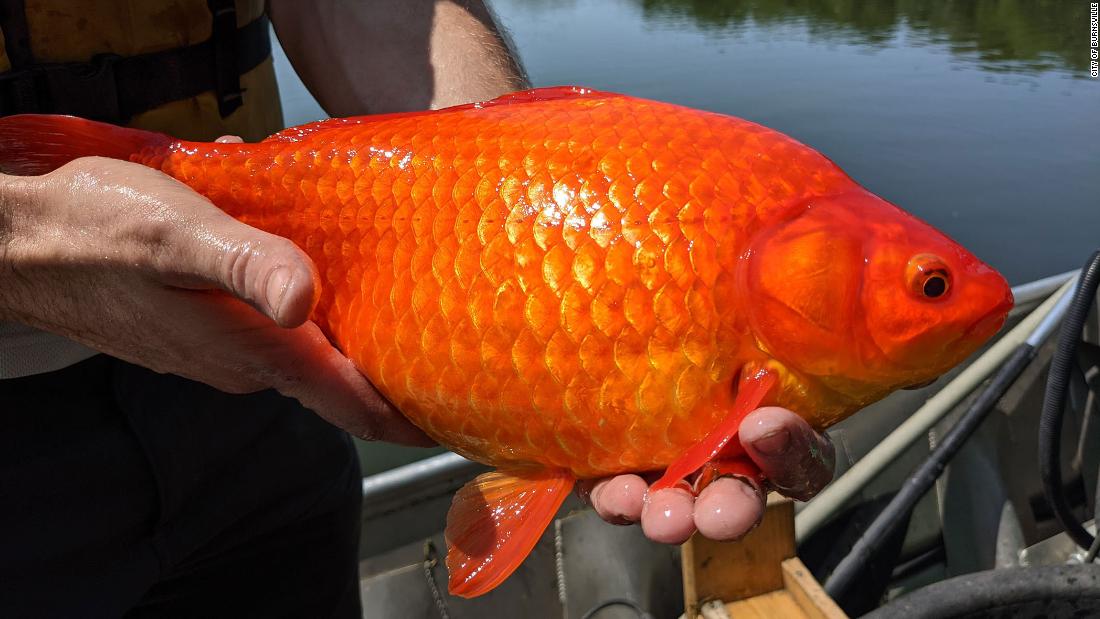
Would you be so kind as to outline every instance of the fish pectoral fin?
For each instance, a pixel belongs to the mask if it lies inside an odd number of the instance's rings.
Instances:
[[[461,488],[456,494],[448,513],[445,534],[448,550],[449,591],[453,595],[469,598],[487,593],[506,579],[527,557],[573,487],[576,479],[566,471],[558,470],[509,472],[495,471],[482,474]]]
[[[662,477],[651,486],[651,492],[672,487],[720,455],[727,458],[743,453],[743,449],[735,439],[740,425],[745,416],[757,408],[777,381],[777,376],[773,371],[762,369],[757,371],[744,372],[740,378],[736,399],[730,413],[701,441],[690,448],[681,456],[669,465]]]

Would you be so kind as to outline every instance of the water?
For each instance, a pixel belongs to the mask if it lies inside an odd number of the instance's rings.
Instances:
[[[1078,267],[1100,243],[1100,81],[1088,76],[1088,2],[1073,0],[978,0],[963,2],[908,0],[492,0],[534,85],[579,84],[740,116],[787,133],[829,156],[863,185],[945,231],[1017,283]],[[284,58],[278,62],[288,124],[316,119],[321,113],[289,71]]]

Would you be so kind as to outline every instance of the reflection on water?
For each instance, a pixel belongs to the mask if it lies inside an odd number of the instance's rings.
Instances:
[[[1065,0],[979,0],[956,2],[940,0],[752,0],[637,0],[645,19],[656,21],[691,20],[696,28],[726,30],[750,25],[761,26],[794,20],[807,22],[813,35],[869,45],[890,43],[904,25],[925,42],[945,45],[962,58],[976,58],[989,70],[1039,71],[1059,68],[1073,71],[1083,78],[1088,74],[1087,40],[1088,3]]]
[[[927,43],[945,45],[962,59],[976,59],[988,70],[1039,71],[1057,69],[1072,71],[1079,77],[1086,77],[1088,68],[1088,3],[1069,0],[974,0],[958,1],[936,0],[628,0],[640,8],[641,18],[656,27],[693,28],[703,31],[729,33],[739,29],[765,27],[791,22],[805,23],[814,37],[865,45],[889,44],[903,27],[917,37],[911,44]],[[568,10],[577,6],[579,0],[496,0],[495,4],[541,12]]]
[[[577,84],[677,103],[750,119],[788,134],[829,156],[866,187],[940,228],[1018,283],[1077,267],[1100,240],[1100,81],[1088,77],[1087,3],[1065,0],[546,0],[491,0],[536,85]]]

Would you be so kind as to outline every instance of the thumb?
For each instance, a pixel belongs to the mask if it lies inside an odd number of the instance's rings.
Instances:
[[[170,244],[178,250],[161,259],[170,263],[158,265],[160,272],[177,275],[166,282],[179,287],[220,289],[247,303],[282,327],[295,327],[306,321],[316,302],[320,289],[319,278],[314,265],[308,255],[290,240],[256,229],[234,219],[204,200],[209,207],[196,214],[192,226],[184,227],[184,239],[176,239]]]
[[[740,441],[746,452],[775,488],[785,495],[798,500],[808,500],[828,484],[834,474],[835,452],[827,436],[815,432],[806,421],[791,411],[776,407],[763,407],[746,416],[739,429]]]

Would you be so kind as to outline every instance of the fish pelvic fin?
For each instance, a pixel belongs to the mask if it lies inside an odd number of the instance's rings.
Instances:
[[[175,140],[167,135],[138,129],[127,128],[71,116],[23,114],[0,118],[0,172],[21,175],[34,175],[47,173],[77,158],[88,156],[99,156],[128,160],[150,147],[164,147]]]
[[[733,458],[744,453],[743,449],[736,439],[741,422],[747,415],[758,407],[777,382],[777,375],[772,371],[763,369],[744,373],[740,379],[736,399],[730,412],[703,440],[691,447],[667,467],[663,476],[651,486],[651,492],[676,486],[679,482],[721,455],[723,459]]]
[[[448,549],[447,560],[450,594],[471,599],[488,592],[503,582],[527,557],[573,487],[576,479],[564,470],[538,470],[517,472],[494,471],[480,475],[457,492],[448,513],[445,534]]]
[[[697,496],[709,485],[714,481],[722,477],[731,476],[741,477],[753,480],[759,487],[763,487],[766,479],[762,472],[747,455],[726,457],[720,456],[705,463],[700,470],[692,486],[693,493]]]

